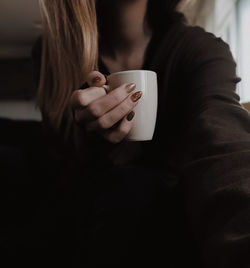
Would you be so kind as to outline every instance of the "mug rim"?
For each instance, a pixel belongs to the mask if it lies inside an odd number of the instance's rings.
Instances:
[[[114,75],[116,75],[129,73],[134,72],[145,72],[152,73],[156,74],[156,72],[149,70],[129,70],[125,71],[121,71],[109,74],[111,75],[109,76]]]

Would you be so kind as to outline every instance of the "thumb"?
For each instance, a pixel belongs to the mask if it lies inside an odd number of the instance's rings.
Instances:
[[[90,88],[91,87],[101,87],[105,85],[107,81],[106,82],[106,77],[101,73],[97,71],[93,71],[89,73],[87,77],[87,82]]]

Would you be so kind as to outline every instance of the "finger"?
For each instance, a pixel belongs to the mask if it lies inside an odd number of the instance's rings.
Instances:
[[[82,90],[75,90],[72,95],[70,100],[72,109],[81,109],[86,107],[92,102],[106,95],[106,92],[104,88],[100,87],[92,87]]]
[[[106,83],[106,77],[101,73],[97,71],[92,71],[94,72],[89,73],[87,77],[87,82],[90,88],[91,87],[101,87],[105,85]]]
[[[134,108],[138,103],[142,95],[142,91],[138,91],[138,92],[128,96],[123,102],[109,112],[100,117],[96,120],[93,121],[88,124],[88,130],[90,131],[94,131],[100,129],[108,129],[110,128],[127,114],[134,109]]]
[[[106,113],[113,109],[125,100],[132,91],[136,88],[136,84],[124,84],[119,87],[113,90],[108,94],[103,97],[96,100],[91,103],[87,108],[87,109],[80,111],[81,115],[80,116],[83,121],[86,117],[86,121],[87,120],[98,118],[102,116]]]
[[[124,117],[116,129],[112,130],[107,130],[103,135],[104,138],[114,144],[116,144],[124,140],[129,133],[133,125],[134,125],[135,119],[134,115],[135,115],[134,111],[131,111],[128,115]]]

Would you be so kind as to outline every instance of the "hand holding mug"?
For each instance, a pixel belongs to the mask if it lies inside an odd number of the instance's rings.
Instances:
[[[89,88],[76,90],[72,94],[70,103],[74,114],[74,119],[77,124],[83,127],[91,135],[92,133],[101,136],[105,139],[114,144],[121,142],[128,134],[133,126],[134,122],[134,116],[135,114],[133,110],[138,103],[142,95],[142,91],[132,92],[136,89],[136,85],[132,83],[125,83],[107,93],[104,86],[106,83],[106,79],[104,75],[99,72],[96,71],[89,73],[87,81]]]

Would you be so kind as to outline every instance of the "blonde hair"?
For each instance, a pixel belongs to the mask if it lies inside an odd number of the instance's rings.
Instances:
[[[67,138],[73,120],[69,106],[70,97],[73,91],[80,88],[80,86],[86,82],[86,77],[89,72],[97,68],[98,50],[98,36],[95,0],[39,0],[40,8],[43,21],[43,37],[40,79],[37,94],[37,103],[44,117],[48,120],[55,130],[59,132],[62,124],[66,124],[63,135]]]

